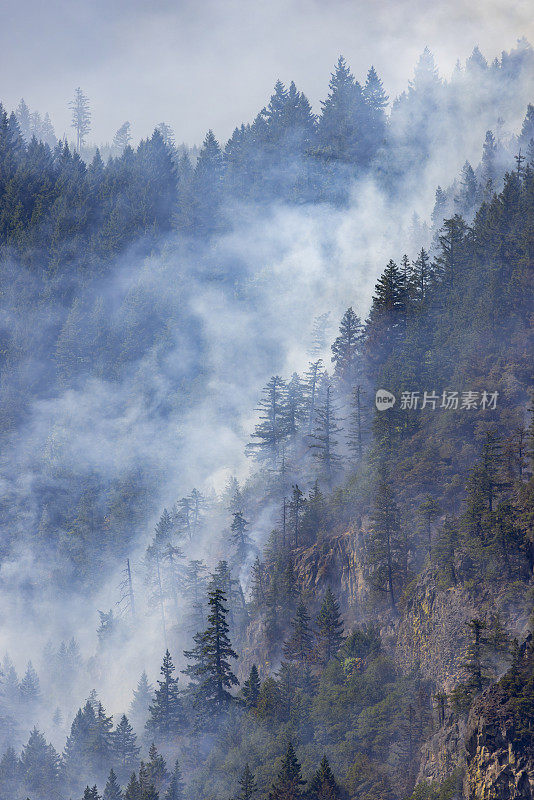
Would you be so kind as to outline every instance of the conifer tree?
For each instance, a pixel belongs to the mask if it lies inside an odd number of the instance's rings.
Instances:
[[[30,734],[29,740],[23,748],[20,758],[20,774],[27,790],[38,797],[55,798],[60,795],[60,781],[59,777],[60,763],[59,757],[52,745],[47,743],[42,733],[41,734],[35,727]]]
[[[127,717],[123,714],[115,730],[111,735],[112,749],[115,764],[119,770],[119,777],[125,779],[136,765],[140,750],[137,744],[137,738],[132,726],[130,724]]]
[[[124,800],[144,800],[142,790],[139,782],[134,771],[131,776],[125,791],[124,796]]]
[[[212,585],[208,592],[208,602],[210,610],[208,616],[208,627],[198,638],[197,648],[192,651],[185,651],[186,658],[194,659],[194,663],[190,665],[189,672],[197,683],[197,699],[207,706],[211,711],[219,711],[228,706],[232,699],[229,689],[238,684],[238,680],[232,671],[229,659],[236,659],[237,655],[232,648],[228,634],[229,630],[227,619],[226,595],[221,587],[216,581],[212,581]]]
[[[146,724],[147,730],[159,737],[163,737],[177,733],[183,724],[183,712],[182,703],[179,695],[178,680],[173,674],[175,669],[169,650],[167,648],[160,671],[163,679],[157,681],[158,687],[155,692],[152,704],[149,709],[150,716]]]
[[[361,369],[361,350],[363,327],[360,320],[351,307],[345,313],[340,324],[339,333],[332,346],[332,361],[335,366],[334,373],[348,395],[351,391]]]
[[[324,667],[330,660],[336,656],[343,641],[343,620],[340,612],[339,605],[329,585],[326,590],[320,610],[316,620],[317,632],[317,647],[320,660]]]
[[[135,728],[138,732],[143,731],[149,714],[149,710],[154,690],[147,677],[146,671],[143,671],[139,680],[136,688],[133,693],[132,701],[130,705],[129,713],[129,717],[132,721]]]
[[[123,795],[115,773],[113,769],[111,769],[104,789],[103,796],[103,800],[123,800]]]
[[[29,660],[25,674],[20,684],[20,698],[22,702],[27,705],[31,705],[38,702],[40,698],[40,692],[39,679],[31,661]]]
[[[313,633],[310,626],[310,616],[304,603],[301,599],[294,618],[292,622],[292,629],[289,637],[284,644],[283,649],[284,656],[289,660],[295,662],[299,670],[300,678],[303,682],[305,678],[307,669],[314,659],[314,640]]]
[[[297,484],[294,484],[292,492],[292,499],[289,505],[290,518],[292,523],[293,535],[293,539],[295,548],[298,548],[300,544],[300,526],[303,507],[303,493]]]
[[[119,128],[116,132],[114,136],[112,145],[113,149],[122,154],[125,148],[130,144],[131,140],[131,135],[130,130],[131,126],[129,121],[125,121]]]
[[[302,800],[303,796],[303,787],[306,783],[302,778],[301,767],[292,744],[290,741],[282,762],[280,771],[269,792],[269,800]]]
[[[308,790],[307,795],[314,800],[338,800],[341,794],[341,790],[335,779],[326,756],[324,755],[317,770],[310,783]]]
[[[282,444],[286,435],[286,412],[285,403],[286,389],[285,382],[278,376],[273,376],[263,391],[263,396],[259,403],[260,421],[255,427],[251,442],[247,447],[247,452],[252,455],[258,460],[268,462],[272,468],[276,468],[282,451]]]
[[[255,777],[251,771],[248,762],[239,780],[240,789],[236,796],[235,800],[252,800],[257,791],[257,785]]]
[[[75,96],[69,105],[72,111],[72,126],[76,133],[76,149],[79,154],[84,144],[90,129],[91,117],[88,98],[84,94],[82,90],[78,87],[75,92]]]
[[[379,479],[371,521],[372,525],[368,546],[369,562],[372,574],[372,579],[375,590],[387,594],[392,611],[396,614],[396,605],[397,589],[401,581],[403,554],[403,543],[400,526],[399,513],[391,484],[383,471]]]
[[[331,488],[339,474],[341,467],[341,458],[338,452],[338,441],[336,437],[342,431],[338,424],[336,411],[333,400],[332,385],[327,385],[323,403],[317,408],[311,446],[313,455],[317,463],[318,478],[325,483],[327,487]]]
[[[252,540],[247,532],[248,524],[241,511],[236,511],[233,515],[231,527],[231,540],[236,550],[236,556],[239,564],[243,564],[246,560],[250,551],[253,546]]]
[[[149,762],[146,764],[149,780],[156,790],[156,791],[160,791],[168,779],[168,775],[166,767],[166,763],[164,757],[158,752],[154,742],[150,745],[149,752]]]
[[[432,556],[432,523],[438,516],[440,512],[440,505],[432,495],[427,495],[424,501],[419,507],[419,512],[424,523],[426,535],[428,556],[430,560]]]
[[[253,664],[250,671],[249,676],[243,685],[242,692],[244,704],[246,708],[255,708],[258,702],[260,691],[260,681],[257,666]]]
[[[181,768],[178,760],[176,760],[173,772],[172,773],[168,789],[165,795],[165,800],[184,800],[185,787],[184,785]]]

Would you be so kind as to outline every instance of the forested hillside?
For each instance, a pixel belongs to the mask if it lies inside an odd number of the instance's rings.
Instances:
[[[24,642],[25,672],[6,655],[2,663],[0,800],[206,800],[344,800],[445,800],[449,798],[532,797],[534,534],[534,432],[532,420],[534,149],[534,107],[525,102],[533,51],[524,43],[489,66],[478,49],[448,83],[439,77],[430,52],[424,51],[408,89],[391,104],[374,67],[360,84],[340,57],[319,115],[294,84],[277,83],[267,106],[222,147],[210,130],[194,163],[157,129],[151,137],[103,162],[98,151],[89,164],[66,143],[30,137],[30,122],[0,109],[0,136],[1,436],[2,441],[1,568],[5,631],[16,630],[22,619],[56,618],[45,638],[36,625]],[[369,275],[357,271],[368,233],[357,240],[350,281],[342,283],[332,242],[308,231],[355,217],[362,228],[375,213],[393,219],[387,258]],[[195,463],[218,465],[237,440],[249,466],[237,477],[222,471],[226,488],[189,483]],[[302,286],[294,252],[262,238],[262,229],[288,226],[284,236],[303,235],[309,292],[293,310],[290,285]],[[478,162],[468,163],[462,127],[479,116]],[[523,119],[515,134],[490,129],[490,113]],[[99,625],[94,649],[78,643],[89,615]],[[448,158],[461,169],[439,187],[433,182]],[[287,344],[292,314],[309,325]],[[370,304],[365,305],[364,280],[375,285]],[[385,392],[395,397],[393,406],[379,406]],[[432,184],[436,204],[423,210]]]

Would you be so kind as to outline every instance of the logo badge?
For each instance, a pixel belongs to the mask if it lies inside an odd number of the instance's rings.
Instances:
[[[375,400],[376,408],[380,411],[384,411],[388,409],[393,407],[396,401],[395,396],[390,392],[386,390],[381,389],[376,392]]]

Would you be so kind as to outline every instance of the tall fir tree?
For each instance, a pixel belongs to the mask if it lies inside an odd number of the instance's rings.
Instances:
[[[343,620],[340,611],[339,605],[329,585],[323,599],[319,613],[316,619],[317,637],[317,648],[319,658],[324,667],[332,658],[336,656],[343,641]]]
[[[184,713],[178,685],[178,680],[174,675],[175,668],[169,651],[167,648],[160,671],[163,679],[157,681],[158,685],[149,712],[149,717],[146,724],[147,731],[157,737],[163,738],[177,733],[182,727],[184,720]]]

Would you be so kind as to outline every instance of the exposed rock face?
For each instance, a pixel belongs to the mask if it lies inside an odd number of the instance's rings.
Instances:
[[[366,602],[368,590],[364,577],[361,550],[360,533],[354,530],[350,530],[342,534],[322,540],[309,548],[301,548],[295,552],[295,570],[305,594],[319,598],[329,583],[338,596],[345,613],[346,621],[350,623],[362,616]]]
[[[465,732],[465,724],[452,718],[448,720],[448,724],[435,733],[429,741],[424,743],[421,752],[420,770],[417,781],[427,781],[439,784],[456,770],[464,770],[466,765],[467,753],[464,742]]]
[[[524,599],[516,589],[516,596],[511,599],[507,593],[507,583],[502,585],[492,584],[469,590],[462,586],[456,586],[444,589],[437,589],[437,576],[432,568],[419,575],[416,586],[406,602],[398,628],[395,656],[395,661],[403,671],[408,672],[415,667],[419,667],[423,675],[436,686],[443,687],[448,693],[461,678],[461,665],[465,660],[469,634],[466,623],[476,617],[487,618],[498,615],[507,622],[508,632],[520,639],[524,637],[529,614]]]
[[[534,796],[534,650],[530,641],[523,645],[518,661],[503,678],[476,701],[469,716],[466,743],[468,766],[465,782],[465,800],[533,800]]]

